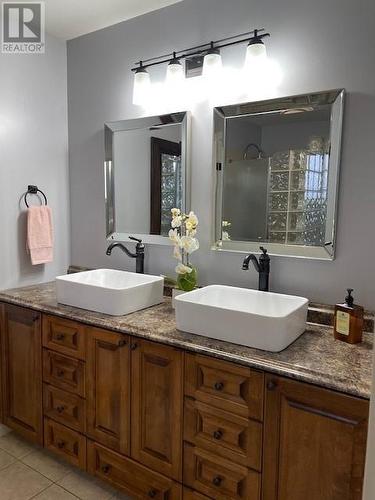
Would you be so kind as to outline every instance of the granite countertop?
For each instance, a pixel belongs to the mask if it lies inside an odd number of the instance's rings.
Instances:
[[[86,324],[133,335],[150,340],[159,342],[190,351],[211,356],[232,362],[336,390],[348,394],[369,399],[371,391],[373,334],[365,333],[363,342],[354,346],[334,339],[331,327],[308,323],[306,332],[286,349],[279,353],[267,352],[179,331],[176,328],[175,317],[170,298],[166,298],[162,304],[125,316],[115,317],[62,305],[57,303],[54,283],[47,283],[0,292],[0,301],[6,302],[82,322]]]

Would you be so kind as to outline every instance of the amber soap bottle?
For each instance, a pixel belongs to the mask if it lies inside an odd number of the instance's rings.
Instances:
[[[354,304],[354,299],[352,295],[353,289],[347,289],[348,294],[345,298],[345,304],[338,304],[335,306],[334,327],[334,338],[352,344],[358,343],[362,341],[364,310],[362,306]]]

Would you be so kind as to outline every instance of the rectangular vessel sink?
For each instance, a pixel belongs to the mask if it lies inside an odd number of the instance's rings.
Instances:
[[[56,277],[57,299],[59,303],[103,313],[116,316],[125,315],[163,302],[164,278],[160,277],[110,269],[100,269]]]
[[[301,335],[305,331],[308,305],[308,301],[306,298],[221,285],[212,285],[180,295],[175,298],[175,307],[177,327],[180,330],[208,337],[268,351],[278,352],[284,349]]]

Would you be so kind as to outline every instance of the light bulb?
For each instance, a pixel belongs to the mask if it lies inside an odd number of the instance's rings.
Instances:
[[[147,99],[148,101],[151,85],[150,76],[146,69],[142,66],[137,69],[134,75],[133,101],[133,105],[142,105],[146,104]]]
[[[249,44],[247,48],[246,57],[246,65],[250,65],[254,63],[256,64],[264,62],[267,58],[267,54],[266,47],[261,39],[257,38],[253,38],[255,39],[250,40]]]
[[[167,83],[172,84],[177,84],[181,83],[184,79],[184,69],[180,61],[175,57],[170,61],[170,62],[167,67]]]
[[[222,68],[222,61],[219,49],[216,49],[212,47],[207,53],[204,57],[203,70],[203,77],[213,77],[218,75]]]

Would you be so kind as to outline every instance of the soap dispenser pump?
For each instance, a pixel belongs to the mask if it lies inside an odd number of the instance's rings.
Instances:
[[[336,339],[352,344],[358,343],[362,341],[363,322],[364,312],[363,307],[355,304],[354,299],[352,295],[353,289],[349,288],[347,290],[348,294],[345,298],[345,303],[335,305],[334,330],[334,335]]]

